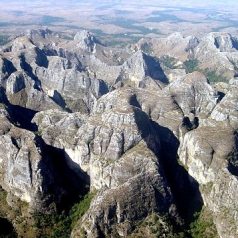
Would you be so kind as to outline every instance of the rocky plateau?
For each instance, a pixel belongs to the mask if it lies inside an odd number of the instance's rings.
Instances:
[[[88,31],[79,31],[73,39],[67,39],[61,34],[45,29],[28,31],[0,48],[0,186],[6,193],[7,207],[16,208],[20,201],[27,205],[26,218],[36,213],[49,214],[58,214],[72,206],[77,199],[89,193],[94,194],[88,210],[72,225],[68,236],[73,238],[82,237],[94,238],[101,237],[181,237],[176,235],[185,229],[195,213],[205,209],[209,212],[216,231],[216,236],[208,235],[202,237],[238,238],[238,67],[238,37],[225,33],[210,33],[202,38],[184,37],[178,32],[166,38],[152,39],[141,39],[138,43],[124,48],[107,47]],[[156,216],[160,226],[159,235],[149,232],[147,226],[141,235],[135,236],[151,216]],[[22,233],[18,222],[5,212],[3,216],[0,207],[0,216],[9,220],[13,225],[18,237],[35,237]]]

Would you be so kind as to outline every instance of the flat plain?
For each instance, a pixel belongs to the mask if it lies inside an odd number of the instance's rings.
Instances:
[[[229,0],[224,3],[221,1],[209,1],[209,3],[203,3],[203,1],[192,1],[188,0],[182,1],[134,1],[116,0],[112,1],[82,0],[59,1],[55,2],[51,0],[47,1],[6,1],[4,0],[0,2],[0,43],[6,42],[9,36],[17,35],[22,33],[29,29],[48,27],[53,30],[70,34],[82,29],[86,29],[95,34],[108,45],[124,44],[136,42],[143,37],[160,37],[167,36],[176,31],[181,32],[184,36],[191,35],[200,36],[210,32],[217,31],[237,34],[238,18],[236,11],[238,4],[234,1]]]

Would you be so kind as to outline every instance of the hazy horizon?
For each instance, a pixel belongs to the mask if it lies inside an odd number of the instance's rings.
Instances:
[[[202,0],[198,1],[186,0],[181,1],[177,0],[165,0],[159,1],[155,0],[147,1],[143,0],[138,2],[134,0],[129,2],[125,0],[104,0],[100,1],[96,0],[68,0],[70,1],[61,0],[57,1],[49,0],[18,1],[14,0],[6,1],[0,1],[0,34],[5,35],[18,34],[23,32],[27,29],[32,29],[44,27],[48,27],[57,31],[77,31],[81,29],[86,29],[102,37],[109,39],[123,41],[135,41],[143,37],[156,37],[165,36],[179,30],[185,35],[201,35],[213,31],[224,31],[232,33],[237,33],[238,19],[237,14],[238,2],[234,0],[220,1],[211,0],[207,1]]]

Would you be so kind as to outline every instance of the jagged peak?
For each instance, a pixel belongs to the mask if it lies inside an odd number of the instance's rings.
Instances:
[[[94,35],[90,32],[86,30],[82,30],[78,32],[77,32],[74,37],[74,40],[78,41],[85,40],[93,40],[95,39]]]
[[[26,35],[28,37],[31,39],[37,37],[47,38],[49,36],[53,35],[53,31],[52,31],[47,28],[43,29],[37,29],[35,30],[31,29],[27,30]]]
[[[138,50],[124,63],[129,64],[127,63],[132,64],[136,62],[141,62],[142,65],[144,62],[145,56],[146,54],[140,49]]]
[[[238,39],[236,36],[232,36],[230,33],[222,32],[212,32],[208,34],[204,37],[204,40],[208,42],[209,42],[213,45],[219,50],[222,52],[238,51]]]
[[[96,38],[91,32],[84,30],[77,32],[74,37],[74,41],[78,43],[77,44],[78,47],[83,49],[84,50],[88,50],[92,52],[95,51],[96,44],[100,43],[99,42]]]

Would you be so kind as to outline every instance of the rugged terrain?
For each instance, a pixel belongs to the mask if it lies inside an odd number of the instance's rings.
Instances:
[[[238,140],[237,136],[238,124],[238,37],[227,33],[211,33],[201,38],[176,33],[166,38],[152,39],[142,39],[136,44],[123,48],[113,48],[107,47],[88,31],[79,31],[71,41],[60,34],[47,29],[29,31],[1,47],[0,56],[0,100],[1,104],[0,117],[0,171],[1,199],[0,216],[10,221],[19,237],[196,237],[209,237],[234,238],[238,236],[238,205],[237,201],[238,171]],[[51,216],[64,228],[53,233],[58,225],[49,226]]]

